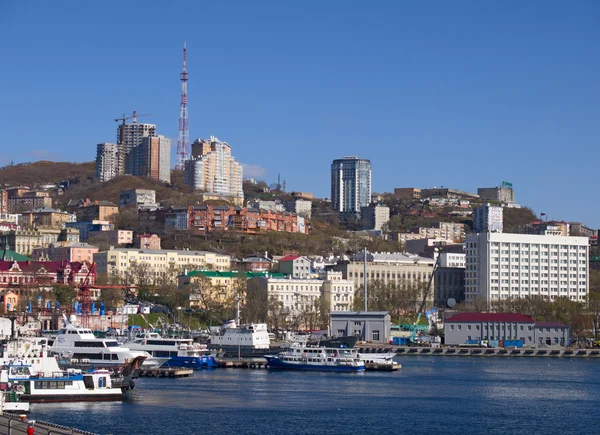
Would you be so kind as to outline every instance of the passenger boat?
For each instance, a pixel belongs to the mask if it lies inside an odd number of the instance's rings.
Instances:
[[[143,351],[147,352],[153,357],[159,359],[166,358],[166,362],[163,363],[162,367],[192,368],[195,369],[217,367],[218,365],[210,351],[206,345],[194,343],[192,339],[178,338],[163,338],[159,333],[147,332],[133,338],[125,343],[128,348],[134,351]]]
[[[320,371],[353,372],[359,372],[365,370],[364,362],[359,358],[358,354],[354,349],[342,348],[328,348],[320,347],[301,346],[297,347],[292,347],[275,355],[265,355],[269,369],[276,369],[301,370]]]
[[[208,344],[209,349],[223,352],[224,356],[233,357],[261,357],[267,354],[279,352],[281,348],[271,347],[270,339],[266,324],[249,324],[237,326],[234,320],[224,323],[218,334],[211,335]]]
[[[2,413],[28,413],[30,409],[30,403],[20,400],[23,393],[18,392],[14,391],[0,391],[0,404]]]
[[[158,368],[170,358],[153,358],[149,353],[142,351],[133,351],[126,347],[120,345],[116,339],[104,338],[96,338],[90,329],[82,326],[75,325],[65,318],[65,327],[59,330],[57,335],[48,350],[55,355],[68,358],[72,364],[82,363],[83,365],[88,364],[94,367],[122,367],[138,356],[145,356],[146,359],[143,364],[143,369]]]
[[[0,389],[4,391],[12,391],[21,393],[21,400],[34,403],[45,402],[111,401],[122,400],[124,396],[124,389],[112,386],[111,372],[107,370],[96,370],[91,372],[83,373],[79,370],[61,371],[56,363],[55,371],[44,373],[37,372],[31,365],[19,362],[3,366],[0,372]]]
[[[396,354],[393,348],[387,347],[383,348],[375,347],[360,347],[356,349],[358,353],[360,359],[366,363],[370,363],[381,364],[387,363],[391,364]]]

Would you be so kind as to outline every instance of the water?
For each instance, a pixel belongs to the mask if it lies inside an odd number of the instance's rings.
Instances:
[[[403,367],[397,372],[337,373],[314,373],[241,369],[219,369],[199,371],[189,378],[175,379],[142,378],[137,380],[137,386],[129,400],[119,403],[33,404],[31,417],[104,434],[262,434],[326,434],[439,433],[534,434],[591,433],[597,430],[596,423],[600,413],[599,362],[593,360],[454,357],[398,357]]]

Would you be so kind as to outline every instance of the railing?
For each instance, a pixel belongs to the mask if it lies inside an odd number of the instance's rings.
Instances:
[[[35,435],[97,435],[95,433],[59,425],[39,420],[29,422],[26,418],[22,421],[19,417],[7,414],[0,414],[0,434],[5,435],[27,435],[27,429],[32,422]]]

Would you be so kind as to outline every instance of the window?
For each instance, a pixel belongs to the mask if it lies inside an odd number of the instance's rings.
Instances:
[[[379,330],[373,330],[372,333],[372,340],[375,341],[379,341],[380,339],[380,334]]]

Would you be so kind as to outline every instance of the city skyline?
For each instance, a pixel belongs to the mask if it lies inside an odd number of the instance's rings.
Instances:
[[[334,4],[318,5],[310,2],[306,8],[265,2],[252,7],[239,3],[235,11],[219,5],[187,5],[189,16],[180,24],[178,10],[164,5],[140,10],[134,3],[125,6],[120,18],[108,4],[91,6],[72,2],[71,7],[41,4],[34,9],[15,4],[1,6],[6,65],[0,90],[5,98],[4,154],[0,164],[44,159],[60,161],[93,161],[97,143],[114,142],[114,117],[135,110],[154,114],[143,121],[154,124],[174,142],[177,136],[180,97],[181,45],[187,39],[189,80],[190,138],[220,136],[233,145],[247,176],[274,182],[279,172],[290,190],[312,191],[319,197],[329,197],[330,161],[344,155],[358,155],[372,162],[374,192],[393,191],[394,187],[446,186],[473,192],[480,186],[495,186],[505,179],[515,185],[516,201],[552,218],[581,222],[600,228],[599,207],[586,201],[595,194],[591,177],[595,169],[593,154],[595,142],[594,123],[598,116],[596,102],[600,89],[595,78],[599,65],[596,44],[598,33],[594,23],[600,8],[592,3],[572,7],[552,1],[540,8],[533,5],[406,5],[383,2],[374,8],[342,8]],[[135,50],[117,50],[121,43],[138,34],[144,22],[159,18],[171,31],[134,40]],[[213,24],[231,23],[228,35],[193,35],[194,16],[210,16]],[[128,23],[112,35],[89,31],[105,20]],[[23,99],[23,87],[36,96],[34,105]],[[139,67],[149,56],[160,61],[151,68]],[[139,24],[126,18],[128,9],[139,14]],[[67,121],[87,126],[80,129],[64,129]],[[313,32],[303,32],[308,23]]]

